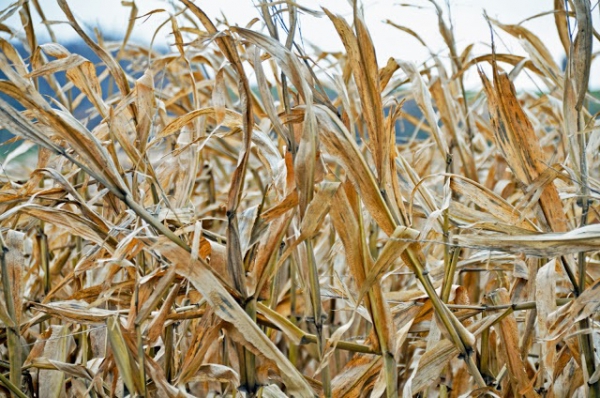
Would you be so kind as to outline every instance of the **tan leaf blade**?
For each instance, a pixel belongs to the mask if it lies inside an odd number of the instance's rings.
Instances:
[[[542,257],[553,257],[571,253],[575,253],[593,250],[596,251],[600,245],[600,227],[596,224],[575,229],[565,233],[552,233],[529,235],[502,235],[498,234],[478,235],[467,235],[467,234],[456,236],[455,239],[463,245],[477,247],[486,250],[498,250],[515,253],[524,253],[535,256]]]

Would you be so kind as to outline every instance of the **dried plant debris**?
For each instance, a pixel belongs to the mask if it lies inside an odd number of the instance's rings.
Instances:
[[[44,13],[44,1],[17,1],[0,12],[0,127],[14,136],[1,146],[8,148],[0,178],[0,389],[3,396],[24,397],[144,396],[177,397],[367,397],[396,396],[600,397],[599,316],[600,285],[599,132],[595,123],[598,101],[588,89],[596,33],[589,0],[555,1],[551,13],[568,60],[562,72],[543,41],[524,26],[489,19],[493,42],[503,35],[518,38],[526,56],[495,52],[476,54],[471,43],[455,43],[447,2],[433,5],[432,23],[438,26],[448,52],[430,51],[431,58],[421,66],[395,58],[380,66],[361,6],[354,1],[345,17],[325,9],[314,11],[291,1],[255,3],[263,19],[241,27],[210,19],[197,1],[182,0],[144,16],[161,19],[173,35],[170,53],[132,43],[138,10],[134,2],[122,2],[131,21],[121,42],[110,42],[89,33],[65,0],[58,1],[66,20],[93,56],[74,53],[59,43]],[[307,14],[333,26],[345,51],[335,54],[299,45],[298,15]],[[515,87],[515,79],[524,72],[536,77],[541,90],[532,94]],[[480,88],[465,90],[465,72],[481,76]],[[420,33],[388,20],[391,25],[427,46]],[[22,27],[4,25],[12,14],[21,15]],[[399,126],[412,126],[416,135],[399,137]],[[48,33],[49,42],[40,44],[38,29]],[[27,23],[35,16],[45,23],[38,26]],[[422,113],[408,112],[407,103]]]

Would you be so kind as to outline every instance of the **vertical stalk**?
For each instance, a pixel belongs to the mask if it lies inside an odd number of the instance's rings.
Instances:
[[[290,293],[290,306],[291,322],[297,326],[299,322],[297,315],[296,317],[297,305],[297,297],[296,293],[297,287],[296,275],[296,271],[293,258],[290,258],[289,272],[291,280]],[[288,357],[293,366],[297,366],[298,352],[298,346],[292,342],[290,342]]]
[[[249,397],[254,397],[256,393],[257,387],[256,373],[255,372],[256,366],[255,355],[250,351],[244,347],[242,350],[243,351],[244,359],[243,363],[244,367],[243,371],[245,372],[245,384],[247,388]],[[246,312],[255,323],[256,321],[256,299],[252,298],[246,302],[245,307]]]
[[[16,314],[15,304],[13,300],[11,282],[9,279],[8,266],[6,262],[6,254],[9,250],[5,245],[2,237],[0,235],[0,266],[5,305],[12,324],[7,325],[7,340],[9,354],[10,370],[9,377],[11,384],[20,389],[21,383],[22,351],[20,340],[20,332]],[[18,396],[18,394],[11,392],[12,396]]]
[[[590,203],[589,199],[588,170],[586,151],[587,143],[585,134],[581,133],[577,137],[577,141],[579,148],[580,172],[580,185],[581,205],[582,211],[580,223],[580,227],[588,225],[588,218]],[[592,332],[579,335],[579,342],[582,354],[584,355],[586,369],[588,377],[592,375],[596,370],[596,366],[594,340]],[[583,293],[586,288],[587,264],[585,251],[578,253],[578,274],[579,292]],[[589,398],[600,398],[600,381],[595,381],[589,385]],[[579,324],[580,330],[588,330],[592,326],[588,318],[580,320]],[[578,130],[583,130],[582,112],[576,104]]]
[[[308,264],[310,291],[310,295],[317,338],[317,347],[319,354],[319,361],[323,358],[325,343],[325,337],[323,333],[323,317],[320,290],[319,276],[315,258],[311,239],[307,239],[305,242],[306,253]],[[329,365],[326,363],[322,370],[321,375],[324,393],[325,397],[331,397],[330,372]]]
[[[78,339],[80,348],[81,356],[82,359],[81,362],[85,367],[89,360],[88,353],[89,346],[88,341],[89,336],[88,327],[86,324],[81,324],[81,333]],[[84,381],[87,388],[89,388],[91,383],[88,380]],[[94,391],[91,388],[90,391]]]
[[[227,334],[223,334],[222,345],[222,353],[221,351],[222,359],[222,364],[225,366],[230,366],[229,360],[228,343],[228,339]],[[232,397],[237,397],[237,386],[233,386]],[[221,384],[221,392],[226,391],[227,385],[223,381]],[[240,382],[242,383],[246,376],[242,373],[240,373]]]
[[[479,367],[483,376],[486,381],[491,381],[495,379],[491,368],[490,357],[490,351],[489,346],[490,342],[489,340],[490,336],[490,332],[489,327],[483,330],[481,337],[481,351],[480,358]]]
[[[450,229],[449,213],[449,209],[445,208],[443,215],[443,230],[444,252],[444,276],[441,294],[441,299],[444,303],[448,303],[453,283],[455,277],[456,265],[458,258],[459,248],[451,248],[450,244],[449,227]],[[447,155],[445,185],[450,177],[448,175],[451,170],[452,160],[452,154]],[[440,386],[440,397],[448,397],[449,390],[447,384],[443,383]],[[445,367],[445,373],[451,373],[451,368],[448,366]]]
[[[165,377],[168,383],[172,383],[173,371],[173,360],[174,332],[175,324],[171,324],[165,328],[164,342],[165,346],[165,354],[164,369]]]
[[[581,352],[584,357],[585,365],[585,370],[589,378],[596,371],[595,350],[593,336],[592,332],[579,335],[579,341]],[[586,286],[586,274],[587,264],[585,251],[578,253],[578,289],[579,293],[584,293]],[[586,226],[588,221],[589,201],[588,196],[584,195],[582,199],[582,213],[580,226]],[[600,381],[596,381],[589,385],[589,397],[597,398],[600,397]],[[585,159],[585,151],[583,150],[581,154],[582,171],[581,175],[583,181],[585,176],[585,182],[582,181],[582,186],[587,187],[587,169],[583,170],[584,164],[587,167]],[[579,326],[580,330],[588,330],[591,326],[589,319],[585,318],[579,322]]]
[[[249,397],[254,397],[256,394],[258,386],[256,376],[256,361],[254,353],[249,350],[244,346],[243,346],[237,351],[241,353],[240,362],[240,370],[242,385],[247,391]],[[256,323],[256,297],[245,297],[246,294],[245,281],[243,280],[244,285],[237,288],[244,296],[241,305],[250,318]],[[252,255],[248,255],[242,263],[242,277],[244,280],[245,272],[248,270]],[[261,294],[257,290],[256,295]]]
[[[139,370],[139,375],[142,396],[145,397],[147,396],[146,383],[146,379],[144,361],[145,363],[143,344],[143,337],[140,325],[136,324],[135,329],[137,341],[138,356]]]
[[[138,375],[141,388],[141,393],[143,397],[147,396],[146,385],[146,379],[144,361],[144,357],[143,338],[140,324],[137,321],[135,324],[135,330],[138,355],[139,371]],[[135,306],[136,314],[139,310],[139,279],[138,274],[139,273],[135,272],[136,278],[134,295],[135,293]],[[140,256],[143,264],[143,253],[138,253],[138,267],[144,267],[140,262]]]
[[[449,299],[453,282],[455,277],[456,265],[458,258],[459,248],[451,249],[449,231],[450,226],[449,213],[449,209],[445,209],[443,215],[443,230],[444,252],[444,275],[441,298],[443,302],[447,303]],[[445,185],[449,177],[449,172],[451,171],[452,159],[452,155],[448,154],[446,162],[446,170]]]
[[[40,266],[44,274],[44,278],[43,283],[44,294],[47,295],[50,290],[50,275],[49,258],[48,239],[43,230],[44,226],[44,222],[40,220],[40,226],[38,227],[36,236],[38,243],[39,252]]]

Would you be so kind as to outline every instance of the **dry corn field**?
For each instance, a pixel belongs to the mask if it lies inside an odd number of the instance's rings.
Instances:
[[[0,125],[15,136],[3,145],[16,143],[35,152],[20,167],[24,178],[3,178],[0,184],[0,396],[25,397],[414,397],[600,397],[600,208],[598,101],[588,90],[594,43],[600,36],[592,25],[592,13],[600,12],[588,0],[548,1],[549,34],[558,35],[568,57],[564,70],[555,62],[543,40],[524,27],[489,18],[488,53],[474,54],[472,44],[456,44],[446,2],[421,2],[431,9],[431,22],[447,46],[420,65],[395,58],[380,66],[359,4],[352,1],[344,18],[325,9],[307,9],[292,1],[256,1],[262,17],[241,28],[208,18],[199,1],[175,0],[170,9],[139,16],[134,2],[122,2],[131,23],[123,40],[110,42],[78,21],[66,0],[58,0],[64,19],[98,58],[93,62],[58,43],[40,0],[16,1],[0,13]],[[309,14],[335,27],[345,52],[328,53],[312,47],[307,54],[298,27],[298,15]],[[170,51],[159,51],[129,41],[135,23],[144,18],[159,18],[171,36]],[[526,56],[500,52],[493,44],[510,37],[517,38]],[[512,84],[522,74],[536,78],[540,91],[531,93]],[[479,87],[465,89],[465,73],[479,74]],[[389,22],[426,46],[417,31]],[[401,140],[396,132],[400,122],[413,126]],[[19,15],[20,27],[3,23],[11,15]],[[404,111],[408,102],[418,104],[419,114]],[[51,95],[41,93],[42,84],[53,90]],[[40,45],[42,32],[52,39]],[[20,40],[27,53],[16,51]]]

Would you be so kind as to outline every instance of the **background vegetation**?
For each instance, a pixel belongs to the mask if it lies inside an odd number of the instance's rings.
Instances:
[[[595,123],[597,102],[587,91],[595,37],[589,0],[555,1],[551,13],[568,58],[565,71],[556,64],[543,42],[524,27],[490,19],[490,54],[471,54],[472,44],[458,49],[444,8],[435,3],[438,27],[449,49],[420,65],[393,59],[380,66],[358,3],[349,21],[324,9],[317,13],[337,30],[346,52],[305,54],[297,42],[297,14],[314,12],[291,2],[258,2],[263,18],[244,27],[216,25],[191,0],[176,2],[179,12],[152,11],[172,32],[172,52],[164,53],[128,42],[138,13],[134,2],[123,2],[131,21],[124,39],[115,43],[82,28],[65,0],[58,0],[66,18],[97,59],[93,61],[57,43],[50,23],[41,24],[53,41],[39,44],[33,13],[45,20],[41,1],[12,3],[0,13],[0,125],[16,136],[5,144],[22,143],[5,158],[16,174],[5,176],[0,189],[1,227],[0,380],[4,393],[17,397],[150,396],[380,397],[411,396],[600,396],[598,313],[600,287],[598,150],[600,139]],[[493,43],[498,34],[518,37],[528,57],[495,52]],[[511,82],[525,72],[537,78],[541,93],[519,93]],[[462,78],[468,69],[479,69],[482,87],[467,95]],[[400,122],[425,134],[398,139]],[[17,29],[2,22],[17,12],[24,26]],[[404,112],[407,100],[419,105],[420,114]],[[22,40],[26,55],[16,50],[15,40]],[[419,40],[418,32],[396,26]]]

